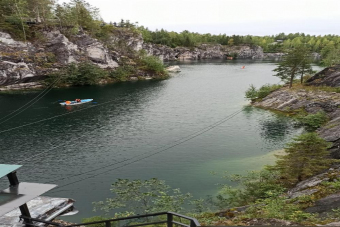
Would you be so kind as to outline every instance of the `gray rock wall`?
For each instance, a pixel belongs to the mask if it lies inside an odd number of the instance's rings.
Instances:
[[[252,47],[244,45],[245,46],[233,46],[231,47],[227,46],[223,46],[219,44],[214,45],[208,44],[203,44],[197,47],[193,48],[189,48],[181,47],[171,48],[167,46],[155,44],[145,43],[143,45],[143,49],[150,55],[158,56],[161,59],[165,61],[182,60],[189,60],[212,59],[225,59],[229,55],[236,54],[238,58],[243,59],[262,59],[264,56],[263,51],[261,47]]]
[[[72,42],[66,37],[58,31],[44,32],[44,42],[32,44],[33,43],[24,43],[13,40],[9,34],[0,32],[0,85],[8,85],[29,82],[45,75],[52,71],[57,70],[65,65],[74,62],[76,63],[88,60],[102,68],[113,68],[118,67],[118,63],[112,59],[108,49],[104,44],[95,39],[85,34],[76,36]],[[52,55],[55,59],[52,65],[48,60],[48,55]]]

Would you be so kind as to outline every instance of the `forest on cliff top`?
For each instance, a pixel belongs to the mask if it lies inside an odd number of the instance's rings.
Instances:
[[[72,0],[68,3],[59,4],[53,0],[2,0],[0,3],[0,30],[10,33],[14,38],[25,41],[37,39],[41,36],[40,32],[43,30],[57,29],[67,36],[78,33],[80,31],[84,31],[96,38],[103,41],[108,38],[111,32],[116,29],[126,28],[138,34],[142,35],[145,42],[166,45],[170,47],[184,46],[185,47],[194,47],[204,43],[227,45],[231,46],[236,45],[252,45],[261,46],[265,52],[282,52],[287,49],[295,47],[303,44],[308,47],[310,51],[320,53],[324,56],[333,50],[339,50],[340,46],[340,36],[330,34],[322,36],[318,36],[301,33],[294,33],[286,34],[282,33],[275,35],[259,36],[245,35],[247,36],[219,34],[201,34],[186,30],[181,32],[167,31],[163,29],[152,31],[136,22],[132,23],[128,20],[122,20],[118,22],[104,22],[100,15],[99,9],[91,5],[84,0]]]

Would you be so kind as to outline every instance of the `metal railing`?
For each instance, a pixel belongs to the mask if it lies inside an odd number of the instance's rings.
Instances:
[[[123,218],[111,219],[99,221],[91,222],[76,224],[68,225],[64,225],[57,223],[29,217],[21,216],[20,217],[20,218],[35,224],[41,223],[60,227],[66,227],[87,226],[97,224],[105,224],[105,227],[111,227],[112,223],[116,222],[136,219],[147,218],[147,222],[134,224],[130,225],[122,225],[122,227],[128,227],[145,226],[150,225],[165,224],[169,227],[173,227],[175,225],[186,227],[196,227],[200,226],[200,224],[197,220],[197,219],[176,213],[172,212],[161,212],[157,213],[149,214],[133,216]],[[163,220],[151,222],[148,221],[148,217],[151,217],[164,216],[166,215],[166,220]],[[189,224],[186,224],[182,222],[182,218],[186,220]],[[180,221],[175,221],[173,217],[178,217]],[[114,225],[113,226],[117,227],[120,225]],[[28,226],[32,226],[32,224],[28,224]]]

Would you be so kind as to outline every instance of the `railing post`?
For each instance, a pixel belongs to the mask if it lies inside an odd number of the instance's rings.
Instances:
[[[171,213],[167,213],[167,227],[173,227],[173,215]]]
[[[10,183],[10,187],[13,187],[18,185],[19,183],[19,181],[16,174],[16,171],[14,171],[8,174],[7,175],[8,179]]]
[[[21,212],[22,216],[24,216],[23,219],[25,221],[22,223],[26,225],[24,226],[29,226],[33,225],[33,223],[31,219],[28,219],[32,217],[31,216],[28,208],[26,203],[20,206],[19,207],[19,208]]]
[[[105,224],[106,227],[111,227],[111,222],[110,221],[106,221]]]
[[[190,227],[196,227],[196,223],[192,220],[190,220]]]

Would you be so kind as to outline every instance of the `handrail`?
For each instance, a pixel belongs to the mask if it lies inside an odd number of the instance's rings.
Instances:
[[[156,213],[141,215],[133,216],[122,218],[110,219],[99,221],[91,222],[76,224],[68,225],[64,225],[57,223],[46,221],[40,219],[22,216],[19,217],[22,218],[22,219],[47,224],[60,227],[69,227],[82,226],[86,226],[96,224],[105,224],[106,227],[111,227],[111,222],[115,222],[124,220],[137,219],[147,217],[154,217],[162,215],[167,215],[167,220],[165,221],[150,222],[137,224],[123,226],[126,227],[132,227],[149,225],[162,224],[167,223],[167,227],[173,227],[173,224],[190,227],[196,227],[200,226],[200,224],[197,219],[176,213],[172,212],[158,212],[160,213]],[[183,218],[190,221],[190,224],[184,224],[180,222],[174,221],[173,216]]]

